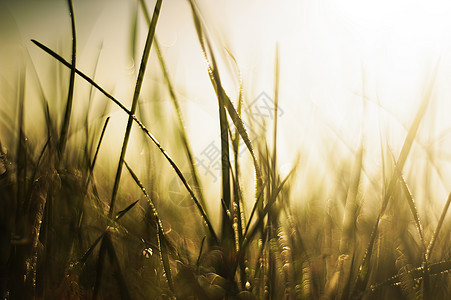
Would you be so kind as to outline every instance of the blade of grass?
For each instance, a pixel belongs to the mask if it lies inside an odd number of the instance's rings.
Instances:
[[[398,178],[401,184],[403,191],[405,195],[410,209],[416,225],[422,245],[424,250],[426,249],[426,243],[424,239],[424,236],[422,228],[423,228],[420,221],[418,211],[415,204],[412,194],[405,180],[403,175],[398,172]]]
[[[103,140],[110,118],[111,117],[107,117],[107,119],[106,119],[97,145],[94,156],[91,163],[89,165],[88,176],[86,184],[86,188],[88,186],[91,179],[92,179],[93,173],[94,168],[96,163],[101,144]]]
[[[272,176],[274,181],[276,181],[276,174],[277,166],[276,168],[277,156],[277,136],[278,114],[279,92],[279,71],[280,67],[279,60],[279,49],[278,44],[276,47],[274,69],[274,106],[274,112],[273,135],[273,142],[272,165]]]
[[[75,20],[73,7],[72,0],[68,0],[69,10],[71,23],[72,39],[72,51],[71,66],[69,84],[69,88],[66,105],[65,112],[61,129],[59,142],[58,149],[60,161],[64,151],[66,144],[71,115],[73,99],[74,91],[75,76],[76,60],[76,48],[77,42],[75,24]]]
[[[221,136],[222,174],[223,186],[222,184],[223,197],[226,204],[230,205],[230,166],[228,163],[229,158],[228,139],[228,131],[227,118],[225,115],[224,105],[227,110],[235,126],[238,130],[250,153],[253,160],[254,166],[256,173],[256,198],[260,191],[262,184],[262,179],[261,174],[253,148],[246,130],[242,121],[233,105],[222,86],[216,61],[210,42],[210,41],[204,32],[201,19],[197,9],[192,1],[190,0],[190,4],[194,22],[202,52],[206,61],[211,82],[213,86],[218,99],[220,120]],[[222,234],[226,235],[225,227],[226,228],[225,220],[223,221]],[[227,231],[227,236],[232,236],[233,232],[233,230]]]
[[[24,129],[24,122],[25,108],[24,104],[25,100],[25,70],[22,69],[19,76],[18,107],[18,119],[17,130],[18,142],[16,152],[16,160],[17,172],[16,176],[17,184],[17,191],[16,195],[17,207],[17,220],[21,220],[20,216],[24,213],[23,208],[26,188],[27,158],[26,139]]]

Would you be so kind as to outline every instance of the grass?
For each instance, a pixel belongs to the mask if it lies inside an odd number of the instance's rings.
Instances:
[[[184,128],[183,110],[155,34],[163,1],[157,0],[151,18],[145,1],[141,1],[136,13],[143,13],[148,28],[130,109],[98,83],[94,75],[90,76],[77,67],[77,39],[72,1],[68,0],[72,32],[71,63],[39,41],[31,40],[46,55],[53,57],[55,64],[69,72],[68,85],[61,74],[61,86],[50,87],[58,91],[67,89],[67,94],[57,93],[66,105],[62,112],[52,109],[55,104],[47,99],[36,73],[31,76],[39,82],[38,98],[43,110],[45,142],[40,144],[37,137],[29,137],[25,124],[33,114],[27,112],[26,75],[25,69],[19,76],[15,93],[17,108],[15,115],[2,114],[5,123],[15,120],[0,138],[11,151],[6,152],[0,142],[0,293],[3,298],[15,299],[225,299],[447,299],[450,294],[451,254],[449,250],[450,220],[446,218],[451,200],[451,193],[439,214],[418,208],[408,179],[417,175],[403,171],[432,97],[437,66],[397,158],[389,146],[380,141],[382,160],[381,173],[382,184],[366,187],[365,147],[363,141],[355,156],[344,161],[337,172],[334,156],[330,154],[330,175],[337,179],[332,196],[325,202],[325,181],[315,185],[314,174],[308,174],[299,159],[287,175],[280,174],[278,159],[280,60],[277,45],[274,63],[274,109],[271,144],[265,139],[252,139],[243,109],[246,104],[245,89],[239,77],[240,91],[236,102],[226,91],[221,80],[217,57],[197,5],[189,1],[195,27],[208,74],[217,99],[221,146],[221,192],[213,199],[206,199],[188,133]],[[170,155],[156,137],[165,132],[152,132],[145,122],[162,112],[154,112],[145,118],[140,106],[146,70],[159,67],[175,113],[177,135],[173,137],[181,152]],[[91,105],[94,88],[104,96],[103,100],[119,108],[128,118],[113,183],[106,180],[105,169],[98,169],[98,157],[109,153],[101,150],[111,122],[106,105],[95,117]],[[144,174],[137,172],[126,149],[135,146],[129,142],[134,126],[144,139],[148,158]],[[175,206],[164,192],[167,187],[164,180],[178,179],[193,204],[189,207]],[[81,125],[74,121],[73,106],[81,80],[90,84],[89,102]],[[245,186],[246,166],[239,147],[244,147],[251,160],[254,186]],[[296,194],[294,187],[300,175],[312,178],[310,186],[304,186],[305,193]],[[133,53],[138,49],[137,20],[131,20],[131,48]],[[170,178],[159,179],[161,169],[171,167]],[[220,210],[220,222],[215,222],[211,209]],[[185,161],[192,176],[188,178],[181,167]],[[156,51],[157,61],[149,60],[151,51]],[[250,196],[244,189],[253,189]],[[79,127],[85,135],[78,135]]]

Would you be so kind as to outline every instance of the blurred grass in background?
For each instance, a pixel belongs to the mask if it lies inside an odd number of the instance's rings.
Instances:
[[[193,298],[204,299],[281,299],[404,299],[447,299],[450,294],[450,222],[446,215],[450,202],[446,165],[449,161],[446,149],[432,139],[422,143],[435,126],[434,117],[441,109],[434,101],[440,73],[440,63],[432,67],[416,109],[400,133],[394,133],[385,113],[371,114],[366,101],[365,71],[362,66],[362,103],[353,110],[352,121],[359,124],[359,131],[336,128],[325,117],[323,128],[304,120],[305,112],[293,111],[283,95],[283,52],[275,45],[270,73],[273,82],[262,91],[254,92],[246,87],[239,64],[232,51],[223,50],[219,39],[192,0],[186,6],[198,44],[198,54],[204,57],[204,78],[211,80],[207,111],[202,118],[202,108],[190,106],[183,87],[174,81],[173,62],[167,61],[157,38],[160,10],[165,11],[165,2],[132,4],[128,45],[116,45],[128,49],[135,82],[117,94],[115,84],[106,81],[98,69],[103,50],[88,55],[89,64],[82,61],[87,54],[80,55],[78,25],[83,19],[69,1],[70,38],[59,44],[50,44],[40,39],[33,39],[33,56],[26,52],[1,58],[19,68],[2,69],[0,81],[1,144],[0,177],[1,223],[0,276],[2,297],[10,299],[114,299]],[[291,117],[297,126],[307,124],[304,130],[280,126]],[[197,117],[201,126],[187,125],[188,121]],[[296,149],[294,159],[286,152],[291,146]],[[391,122],[402,123],[393,116]]]

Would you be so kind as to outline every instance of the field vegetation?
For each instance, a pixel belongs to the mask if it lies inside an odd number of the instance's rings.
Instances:
[[[449,299],[451,292],[451,257],[449,208],[451,197],[438,199],[433,185],[428,185],[431,170],[421,162],[418,168],[410,156],[432,98],[436,72],[432,74],[421,102],[397,150],[392,149],[387,141],[378,140],[382,164],[378,166],[379,181],[371,180],[365,158],[367,151],[364,136],[359,148],[344,159],[337,158],[324,140],[328,168],[315,174],[304,166],[302,151],[290,170],[281,173],[278,140],[280,66],[277,45],[274,60],[274,82],[272,87],[273,114],[263,129],[254,124],[247,108],[251,102],[238,72],[235,80],[241,84],[236,97],[231,97],[221,80],[221,59],[229,59],[240,70],[231,52],[227,58],[215,55],[215,46],[195,1],[189,1],[199,45],[206,63],[205,68],[216,96],[220,142],[220,192],[212,199],[193,150],[192,137],[203,132],[187,132],[184,121],[187,116],[156,36],[160,11],[164,9],[164,1],[158,0],[152,8],[141,0],[136,12],[144,17],[147,23],[145,44],[140,46],[136,20],[132,21],[130,44],[137,66],[135,86],[131,99],[116,99],[113,89],[101,85],[96,78],[96,63],[88,70],[79,69],[77,18],[70,0],[68,4],[72,43],[69,48],[53,49],[41,41],[31,40],[43,59],[51,59],[52,86],[44,85],[32,60],[28,61],[18,77],[0,81],[1,112],[0,161],[0,289],[2,298],[11,299],[413,299]],[[126,128],[120,135],[111,130],[111,112],[118,109],[127,121],[113,126]],[[149,69],[159,69],[165,90],[152,85],[145,76]],[[120,141],[112,151],[104,141],[108,133]],[[151,98],[169,98],[169,110]],[[425,164],[434,165],[433,153]],[[422,198],[421,205],[416,204],[417,196]]]

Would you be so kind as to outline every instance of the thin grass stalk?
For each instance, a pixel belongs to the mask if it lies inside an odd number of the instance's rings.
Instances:
[[[66,145],[69,127],[71,115],[73,99],[74,91],[75,78],[76,58],[76,50],[77,42],[75,24],[75,20],[73,7],[72,0],[68,0],[69,10],[71,23],[72,41],[72,51],[71,66],[69,84],[69,88],[66,105],[65,112],[61,129],[58,150],[60,162]]]
[[[276,165],[277,161],[277,138],[278,116],[279,93],[280,70],[279,53],[279,48],[277,44],[275,53],[274,74],[274,112],[273,135],[273,140],[272,163],[272,176],[274,181],[276,181],[276,177],[277,167]]]
[[[24,125],[25,78],[25,73],[23,69],[19,75],[19,86],[17,98],[18,108],[18,116],[17,131],[18,141],[16,152],[16,158],[15,162],[17,167],[16,176],[15,205],[14,203],[15,213],[15,219],[13,219],[13,228],[14,232],[24,238],[28,236],[26,218],[28,212],[24,211],[25,192],[27,161],[26,146],[25,142]],[[12,256],[11,261],[11,273],[10,277],[13,285],[10,289],[11,297],[23,298],[24,297],[31,297],[33,292],[26,278],[27,268],[24,263],[29,257],[28,249],[23,245],[12,246],[11,252]]]
[[[17,130],[18,142],[16,152],[16,160],[17,172],[16,176],[17,184],[16,198],[17,206],[16,222],[21,221],[21,217],[23,214],[23,207],[25,199],[24,191],[26,190],[27,157],[26,148],[26,141],[24,129],[24,122],[25,108],[24,104],[25,100],[25,70],[21,70],[19,77],[19,83],[18,106],[18,119]]]
[[[87,142],[85,144],[85,149],[86,161],[88,172],[90,168],[91,160],[88,154],[92,153],[93,143],[88,143],[89,139],[90,139],[89,134],[89,119],[94,93],[94,88],[91,84],[90,86],[88,98],[88,105],[86,109],[85,118],[85,137]],[[100,48],[95,61],[92,78],[95,78],[102,48],[101,46]]]
[[[399,173],[398,174],[400,183],[404,193],[413,217],[415,222],[415,223],[422,245],[424,252],[426,249],[426,244],[422,228],[423,228],[421,223],[420,220],[418,211],[416,207],[416,205],[411,192],[407,184],[403,175]]]
[[[99,140],[92,160],[89,164],[88,177],[86,183],[86,189],[89,184],[90,181],[92,180],[93,172],[97,159],[104,136],[110,119],[110,117],[107,117],[103,126]]]

